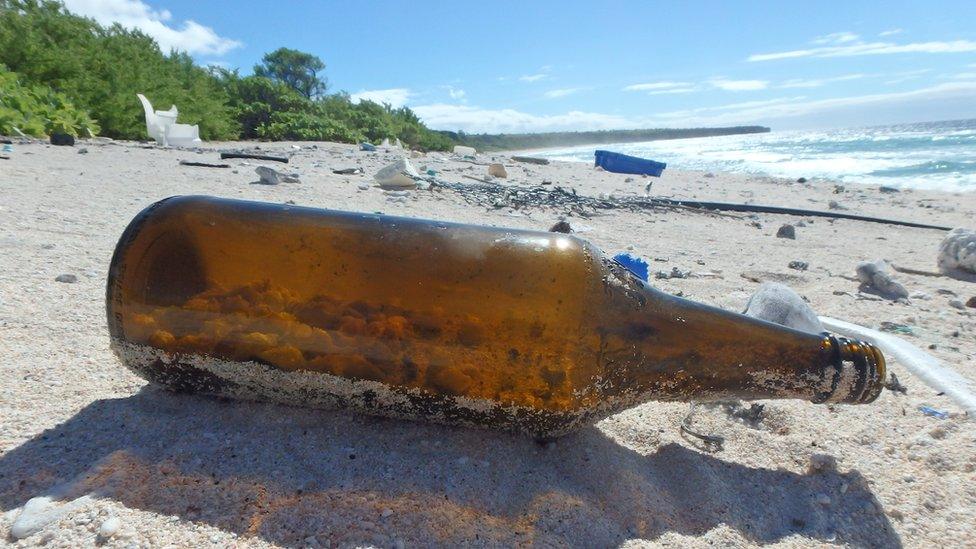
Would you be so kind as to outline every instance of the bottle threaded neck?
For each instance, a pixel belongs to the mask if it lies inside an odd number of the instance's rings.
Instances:
[[[870,343],[829,334],[825,334],[821,345],[828,364],[834,370],[830,388],[819,395],[815,402],[859,404],[872,402],[879,396],[883,388],[886,371],[885,359],[879,349]]]

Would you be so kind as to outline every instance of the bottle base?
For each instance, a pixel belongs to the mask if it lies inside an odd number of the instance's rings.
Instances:
[[[257,362],[239,362],[198,355],[172,355],[155,348],[113,339],[112,348],[125,366],[144,379],[173,391],[226,397],[240,400],[268,402],[321,409],[349,409],[385,417],[500,430],[525,434],[539,440],[555,439],[594,423],[610,415],[611,411],[587,409],[573,412],[548,411],[500,403],[483,399],[437,395],[418,389],[398,388],[370,380],[355,380],[324,373],[304,371],[288,371]]]

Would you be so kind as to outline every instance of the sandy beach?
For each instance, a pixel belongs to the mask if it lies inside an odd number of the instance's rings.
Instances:
[[[678,430],[689,404],[647,403],[545,446],[516,435],[378,418],[341,411],[313,410],[173,394],[151,387],[122,366],[110,350],[104,310],[106,273],[116,241],[133,216],[154,201],[173,195],[197,194],[546,231],[564,215],[563,211],[470,204],[448,188],[390,194],[373,185],[372,175],[400,154],[331,143],[207,143],[199,150],[176,150],[138,143],[81,140],[73,147],[17,143],[0,166],[0,544],[16,547],[420,547],[497,546],[658,547],[755,546],[966,547],[976,536],[976,423],[894,361],[888,363],[908,394],[885,391],[875,403],[863,406],[822,406],[799,401],[766,401],[762,421],[748,425],[719,406],[698,409],[694,428],[726,438],[722,449],[708,448]],[[931,353],[969,379],[976,379],[976,309],[949,305],[976,297],[976,283],[942,276],[895,273],[912,297],[895,302],[859,291],[854,270],[859,261],[881,259],[918,271],[934,272],[942,231],[862,222],[763,214],[716,214],[690,210],[615,211],[566,218],[576,233],[610,254],[626,251],[648,258],[657,288],[739,313],[764,279],[788,284],[819,313],[877,329],[884,321],[909,327],[905,339]],[[513,162],[508,154],[481,154],[474,163],[431,152],[410,161],[458,184],[486,177],[488,162],[503,162],[509,178],[494,181],[515,187],[551,183],[587,195],[643,195],[648,182],[653,196],[764,204],[830,210],[956,227],[976,228],[976,194],[913,191],[881,192],[878,187],[667,169],[659,180],[602,172],[582,163],[556,162],[546,166]],[[227,160],[228,170],[183,166],[179,161],[218,162],[218,150],[257,148],[264,154],[291,155],[281,171],[298,173],[301,183],[256,185],[255,161]],[[10,531],[28,500],[45,496],[58,501],[47,512],[65,511],[36,533],[19,540]],[[785,223],[796,225],[796,239],[775,237]],[[655,279],[654,271],[692,273],[692,277]],[[949,413],[945,420],[921,413],[920,405]],[[364,175],[335,175],[333,169],[363,167]],[[794,260],[808,263],[806,271],[787,267]],[[71,284],[54,280],[65,273],[78,279]]]

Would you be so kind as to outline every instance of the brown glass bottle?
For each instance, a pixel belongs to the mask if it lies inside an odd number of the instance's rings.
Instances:
[[[164,199],[141,212],[124,232],[112,258],[107,289],[107,314],[113,346],[124,364],[150,381],[181,390],[318,407],[346,406],[382,415],[519,430],[540,437],[556,436],[647,400],[692,400],[796,398],[817,402],[864,403],[876,399],[883,385],[884,359],[874,346],[825,335],[812,335],[677,298],[652,289],[583,240],[564,234],[495,228],[202,197]]]

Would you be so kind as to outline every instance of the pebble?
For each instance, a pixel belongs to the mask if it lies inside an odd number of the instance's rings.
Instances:
[[[795,228],[793,225],[788,224],[784,224],[777,230],[776,237],[779,238],[796,239]]]
[[[76,283],[78,280],[76,275],[72,274],[61,274],[56,277],[54,281],[65,283]]]
[[[118,517],[112,516],[101,523],[98,532],[98,536],[105,539],[112,537],[118,532],[121,526],[121,522]]]
[[[839,203],[839,202],[831,200],[828,204],[829,209],[836,210],[847,210],[848,208]]]
[[[549,232],[563,233],[568,234],[573,232],[571,225],[567,222],[563,220],[556,222],[551,228],[550,226]]]
[[[966,307],[975,308],[976,308],[976,296],[972,296],[974,297],[969,298],[967,302],[965,303]]]
[[[948,302],[951,307],[961,310],[965,310],[966,306],[960,299],[953,299]]]
[[[88,154],[88,152],[89,152],[87,148],[81,148],[76,152],[79,154]]]
[[[359,190],[367,190],[370,188],[368,184],[361,184],[357,186]]]
[[[796,260],[792,261],[788,264],[788,268],[801,271],[806,271],[809,267],[809,263],[804,261]]]
[[[382,518],[387,518],[394,514],[393,510],[386,508],[388,509],[384,509],[381,513]]]

